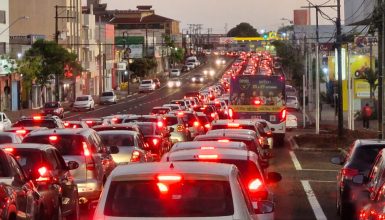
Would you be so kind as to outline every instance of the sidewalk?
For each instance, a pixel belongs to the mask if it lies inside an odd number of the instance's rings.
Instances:
[[[335,109],[329,104],[322,104],[322,110],[320,116],[320,125],[336,125],[338,122],[338,117],[336,116]],[[370,120],[369,125],[369,130],[371,130],[377,132],[378,128],[378,121],[376,120]],[[363,121],[360,119],[356,119],[354,125],[354,129],[357,130],[364,130],[363,125]],[[315,122],[315,110],[309,111],[308,108],[306,112],[308,117],[312,124],[316,123]],[[348,116],[348,112],[343,112],[344,124],[344,128],[348,128],[348,120],[347,122]]]

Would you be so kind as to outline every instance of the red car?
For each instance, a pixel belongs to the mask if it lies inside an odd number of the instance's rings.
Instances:
[[[46,102],[44,105],[42,112],[43,115],[46,116],[53,115],[57,116],[61,118],[64,118],[64,109],[61,105],[60,102]]]

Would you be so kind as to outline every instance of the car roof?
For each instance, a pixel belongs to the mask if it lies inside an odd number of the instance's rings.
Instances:
[[[15,133],[10,131],[6,132],[8,131],[1,131],[0,134],[0,136],[4,136],[2,135],[7,136],[12,136],[10,137],[19,136]]]
[[[235,169],[235,165],[218,163],[208,163],[186,162],[154,162],[150,163],[133,163],[126,165],[117,166],[110,175],[111,181],[118,180],[131,180],[131,178],[123,178],[125,177],[134,175],[137,176],[141,175],[144,178],[153,177],[154,179],[156,175],[163,174],[193,174],[197,175],[201,174],[206,175],[221,176],[227,179],[231,174],[231,172]]]
[[[122,127],[120,128],[131,127],[129,128],[134,127],[138,127],[137,123],[133,123],[129,122],[131,123],[114,124],[100,125],[98,125],[93,127],[93,129],[102,128],[110,128],[110,127],[114,128],[118,128]]]
[[[126,118],[130,119],[141,118],[153,118],[157,119],[159,116],[151,115],[130,115]]]
[[[207,139],[216,139],[221,138],[225,139],[227,138],[239,140],[254,140],[255,138],[251,135],[235,133],[224,133],[226,134],[220,133],[222,134],[211,134],[199,135],[195,137],[194,141],[197,141]]]
[[[195,161],[200,160],[198,156],[201,155],[218,155],[217,161],[218,160],[222,159],[227,160],[252,160],[251,157],[254,153],[248,150],[237,149],[221,148],[203,150],[199,148],[200,149],[189,149],[177,151],[173,151],[169,152],[162,157],[161,161],[163,162],[167,161],[180,160],[187,160],[191,161],[191,160]]]
[[[252,120],[247,120],[237,119],[233,120],[229,119],[220,119],[222,120],[218,120],[212,121],[212,125],[226,125],[230,123],[234,123],[242,125],[255,125],[256,121]]]
[[[43,151],[50,149],[56,149],[55,147],[47,144],[25,143],[19,143],[17,144],[11,143],[7,144],[2,144],[1,143],[0,148],[4,149],[5,148],[10,148],[27,149],[35,149]]]
[[[241,134],[249,135],[253,136],[256,135],[256,132],[248,129],[218,129],[216,130],[210,130],[208,134],[234,134],[232,133]]]
[[[21,129],[25,130],[29,130],[33,131],[38,130],[46,130],[49,128],[45,127],[24,127],[20,126],[22,127],[13,127],[7,128],[3,131],[12,131]]]
[[[72,129],[64,128],[58,128],[56,129],[51,129],[37,130],[28,134],[27,136],[31,136],[48,135],[55,135],[53,134],[62,135],[84,135],[90,133],[95,130],[88,128],[76,128]]]
[[[247,146],[242,142],[227,142],[207,141],[190,141],[188,142],[179,142],[175,143],[172,147],[172,151],[182,150],[189,149],[199,149],[202,147],[212,147],[221,149],[223,148],[227,148],[242,149],[247,150]]]
[[[102,131],[97,131],[98,134],[119,134],[134,135],[138,135],[138,132],[134,131],[124,130],[104,130]]]

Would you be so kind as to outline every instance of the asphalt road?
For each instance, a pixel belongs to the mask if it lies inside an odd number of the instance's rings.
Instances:
[[[339,219],[336,214],[335,201],[336,177],[339,167],[330,163],[330,158],[339,153],[336,151],[321,151],[318,149],[308,149],[306,150],[293,148],[287,140],[284,145],[273,150],[274,157],[271,161],[269,171],[275,171],[280,173],[283,177],[282,181],[277,184],[271,186],[274,196],[276,205],[275,214],[275,219],[280,220],[303,220]],[[221,73],[225,70],[225,66],[217,67],[211,59],[208,64],[182,76],[183,82],[182,87],[177,89],[170,89],[165,86],[151,93],[145,94],[135,94],[117,104],[105,106],[98,106],[94,111],[86,112],[75,112],[67,114],[66,120],[77,120],[81,118],[92,117],[99,117],[114,114],[124,113],[147,114],[151,111],[152,107],[161,105],[173,99],[177,99],[182,98],[185,92],[198,90],[203,87],[215,82],[214,78],[204,84],[194,84],[190,82],[191,76],[195,73],[202,71],[204,67],[211,66],[217,69],[217,73],[216,77],[220,77]],[[297,116],[299,126],[302,126],[302,116],[301,112],[290,112]],[[298,129],[287,133],[286,138],[300,133],[304,130]],[[81,214],[81,219],[90,219],[85,208],[83,208]]]

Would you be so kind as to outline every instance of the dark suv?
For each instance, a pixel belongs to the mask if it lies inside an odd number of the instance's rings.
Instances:
[[[79,167],[78,163],[74,161],[70,161],[66,164],[59,151],[54,147],[50,145],[40,144],[6,144],[0,146],[4,150],[15,156],[15,157],[25,172],[28,176],[35,176],[39,177],[33,180],[36,185],[39,192],[42,197],[42,204],[44,208],[41,213],[44,215],[44,219],[61,219],[61,216],[66,216],[66,219],[77,220],[79,215],[78,194],[77,186],[69,170],[75,169]]]
[[[26,117],[21,117],[17,122],[12,125],[12,127],[45,127],[50,129],[55,128],[63,128],[65,127],[64,124],[60,118],[56,116],[42,116],[38,115],[40,116]]]
[[[75,161],[79,164],[78,168],[70,171],[78,188],[80,204],[84,204],[90,201],[98,199],[103,187],[104,183],[111,172],[116,166],[110,153],[116,153],[119,151],[117,147],[112,147],[108,148],[104,146],[100,137],[95,130],[88,128],[83,128],[81,129],[54,129],[40,130],[30,133],[23,139],[23,143],[31,143],[50,144],[57,148],[66,162],[71,161]]]

